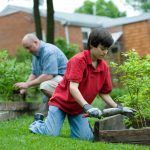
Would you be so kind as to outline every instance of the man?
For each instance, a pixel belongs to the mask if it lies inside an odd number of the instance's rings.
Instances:
[[[91,104],[95,98],[98,93],[106,103],[112,107],[119,107],[112,99],[109,95],[112,89],[111,79],[108,66],[103,59],[107,53],[109,48],[113,43],[112,37],[110,33],[102,29],[94,29],[90,34],[88,41],[88,50],[85,50],[71,58],[67,64],[67,68],[65,74],[63,78],[59,83],[49,102],[49,108],[48,115],[45,121],[35,118],[35,121],[30,125],[29,130],[36,134],[44,134],[52,136],[58,136],[59,134],[65,118],[67,115],[70,126],[71,132],[71,138],[78,138],[84,140],[93,140],[93,134],[87,118],[83,117],[83,114],[86,113],[90,116],[99,118],[102,114],[102,111],[97,108],[93,108]],[[132,110],[124,110],[127,111],[132,112]]]
[[[57,47],[56,46],[39,40],[36,35],[32,34],[28,33],[30,34],[27,34],[23,37],[22,42],[23,47],[26,49],[33,55],[32,60],[32,72],[26,82],[20,82],[15,84],[16,87],[20,89],[20,94],[22,94],[26,93],[27,88],[37,85],[40,85],[41,92],[42,91],[48,98],[51,97],[51,96],[55,89],[58,83],[62,78],[66,69],[66,64],[68,60],[67,59],[63,52]]]

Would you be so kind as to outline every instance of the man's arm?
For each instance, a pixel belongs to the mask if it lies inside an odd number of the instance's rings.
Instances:
[[[53,78],[53,75],[41,74],[40,76],[30,81],[27,81],[28,87],[29,87],[33,86],[38,85],[45,81],[50,80]]]
[[[20,82],[15,84],[15,86],[21,89],[26,89],[32,86],[38,85],[43,82],[49,80],[51,80],[53,77],[53,75],[51,75],[43,74],[38,77],[36,77],[36,76],[31,74],[26,82]]]
[[[110,106],[116,108],[117,106],[117,105],[110,96],[109,94],[99,94],[104,101]]]
[[[32,81],[32,80],[36,79],[36,76],[32,74],[30,74],[30,76],[28,78],[26,82]]]

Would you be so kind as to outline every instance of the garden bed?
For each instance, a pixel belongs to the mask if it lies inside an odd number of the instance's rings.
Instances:
[[[97,141],[101,141],[115,143],[122,143],[135,144],[139,144],[150,145],[150,127],[139,129],[131,129],[115,130],[101,130],[100,123],[98,120],[96,123],[95,121],[94,129],[94,133],[95,139],[93,140]]]
[[[29,113],[29,114],[34,112],[39,109],[39,103],[35,102],[0,102],[0,121],[5,120],[7,120],[15,118],[18,116],[19,116],[25,113]]]

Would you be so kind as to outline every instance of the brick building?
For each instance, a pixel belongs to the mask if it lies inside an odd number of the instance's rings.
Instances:
[[[78,45],[81,51],[85,47],[87,40],[89,32],[90,34],[91,29],[97,27],[101,28],[105,28],[112,33],[115,42],[112,51],[112,57],[116,59],[120,59],[119,57],[118,51],[126,51],[134,48],[138,51],[141,56],[150,53],[150,13],[146,13],[135,17],[123,17],[114,19],[107,17],[95,16],[91,15],[79,14],[71,14],[67,13],[55,12],[55,37],[64,37],[68,43],[74,43]],[[26,33],[35,32],[34,25],[34,19],[32,13],[32,9],[23,7],[17,6],[8,5],[0,14],[0,49],[8,49],[9,53],[14,55],[17,48],[21,47],[21,39]],[[45,35],[46,23],[46,10],[41,10],[42,21],[43,35]]]

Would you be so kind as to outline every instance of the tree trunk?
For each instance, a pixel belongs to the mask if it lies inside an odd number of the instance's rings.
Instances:
[[[39,39],[42,40],[42,30],[40,17],[39,4],[39,0],[34,0],[33,13],[34,14],[35,28],[36,34]]]
[[[50,43],[54,43],[54,11],[53,4],[53,0],[47,0],[47,42]]]

